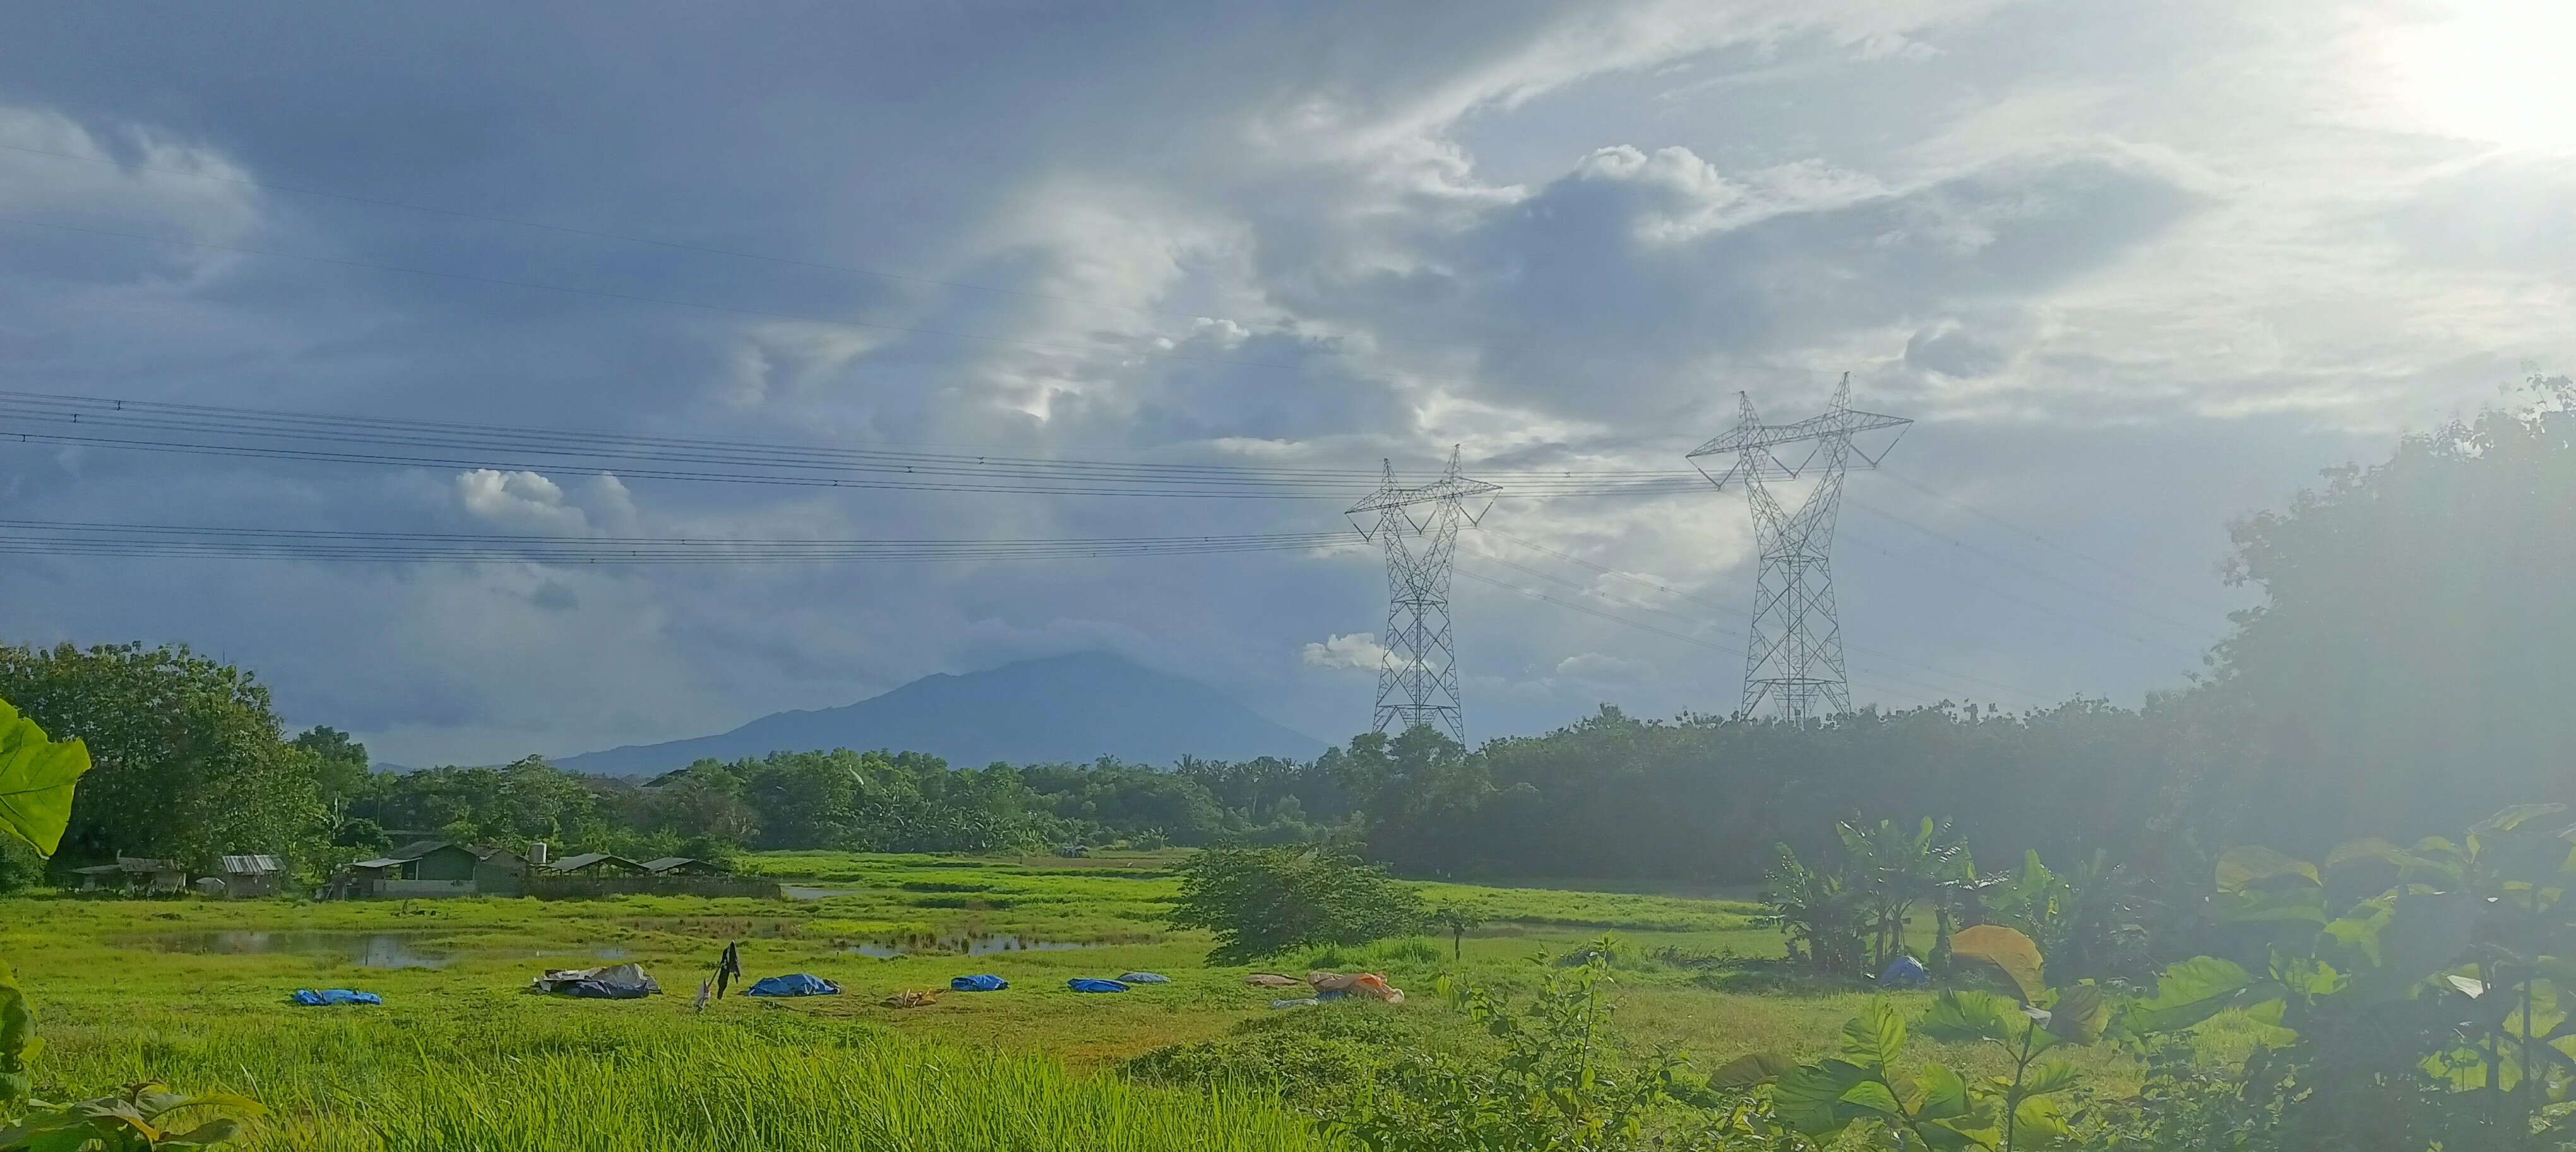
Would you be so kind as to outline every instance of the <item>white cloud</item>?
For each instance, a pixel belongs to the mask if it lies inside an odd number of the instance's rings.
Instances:
[[[1376,640],[1373,633],[1333,634],[1322,642],[1309,642],[1301,651],[1302,664],[1314,667],[1376,671],[1389,653]]]
[[[1631,684],[1651,679],[1658,673],[1655,666],[1642,660],[1624,658],[1596,652],[1588,652],[1565,658],[1554,667],[1554,676],[1561,678],[1599,684]]]
[[[561,486],[537,472],[477,469],[458,473],[453,486],[460,505],[471,515],[497,525],[532,533],[587,534],[588,518],[580,507],[567,503]]]

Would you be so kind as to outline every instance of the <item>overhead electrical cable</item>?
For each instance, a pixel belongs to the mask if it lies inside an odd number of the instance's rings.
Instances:
[[[2160,592],[2178,602],[2223,616],[2235,611],[2143,575],[2131,569],[2060,542],[1954,496],[1936,490],[1903,475],[1881,468],[1881,472],[1906,487],[1949,504],[2005,530],[2089,563],[2140,587]]]
[[[1955,549],[1979,556],[2030,577],[2109,604],[2143,618],[2180,630],[2197,638],[2204,637],[2217,630],[2215,626],[2193,625],[2097,588],[2055,576],[2014,559],[1897,514],[1887,512],[1855,500],[1848,503],[1867,513],[1952,545]]]
[[[1084,460],[536,429],[0,391],[0,440],[198,454],[449,469],[598,470],[633,478],[936,491],[1346,500],[1382,475],[1373,469]],[[1510,497],[1543,498],[1667,494],[1704,482],[1689,472],[1562,469],[1493,472]]]
[[[1734,656],[1738,659],[1746,658],[1743,652],[1723,645],[1653,625],[1633,620],[1583,604],[1557,598],[1538,591],[1464,569],[1457,569],[1456,574],[1472,580],[1508,590],[1522,596],[1547,602],[1583,614]],[[1923,704],[1934,703],[1933,699],[1891,689],[1876,683],[1862,682],[1863,686],[1887,695]]]
[[[1055,559],[1319,550],[1349,544],[1348,532],[1038,539],[756,539],[713,537],[608,537],[258,528],[0,519],[0,554],[74,556],[257,558],[369,561],[518,561],[557,564],[909,563],[942,561]]]
[[[1640,601],[1613,595],[1584,583],[1541,571],[1462,547],[1462,552],[1480,561],[1493,564],[1568,587],[1616,604],[1654,613],[1704,629],[1717,630],[1728,626]],[[1970,681],[2010,694],[2026,703],[2043,704],[2049,702],[2045,694],[1926,664],[1867,648],[1847,646],[1851,650],[1959,680]],[[1939,692],[1951,692],[1952,688],[1881,670],[1878,674],[1886,679]]]

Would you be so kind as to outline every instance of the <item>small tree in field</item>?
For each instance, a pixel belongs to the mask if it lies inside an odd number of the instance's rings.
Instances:
[[[1208,954],[1211,964],[1237,964],[1307,946],[1354,945],[1417,930],[1425,918],[1419,895],[1378,868],[1334,849],[1293,846],[1270,848],[1214,848],[1195,852],[1177,867],[1183,892],[1168,921],[1173,927],[1206,929],[1216,934],[1219,945]]]
[[[1463,937],[1466,932],[1481,926],[1485,923],[1481,909],[1452,902],[1444,902],[1431,910],[1428,921],[1431,925],[1450,934],[1453,939],[1453,962],[1463,959]]]

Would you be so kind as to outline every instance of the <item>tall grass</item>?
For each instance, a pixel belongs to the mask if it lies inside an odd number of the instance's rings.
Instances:
[[[1050,1059],[922,1043],[870,1028],[769,1010],[739,1020],[620,1014],[619,1007],[494,996],[476,1013],[431,1019],[347,1010],[291,1018],[140,1010],[108,1024],[53,1029],[41,1072],[46,1081],[96,1087],[149,1076],[194,1090],[224,1088],[261,1097],[278,1111],[242,1147],[323,1152],[666,1152],[869,1149],[1005,1152],[1213,1149],[1222,1152],[1285,1152],[1329,1147],[1267,1099],[1155,1089],[1108,1077],[1077,1080]]]

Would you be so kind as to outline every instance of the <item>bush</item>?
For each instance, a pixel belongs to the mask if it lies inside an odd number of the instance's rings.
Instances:
[[[1239,1023],[1223,1038],[1157,1048],[1122,1063],[1118,1070],[1131,1080],[1158,1085],[1278,1094],[1285,1102],[1325,1111],[1327,1103],[1381,1077],[1402,1054],[1457,1039],[1439,1037],[1420,1013],[1393,1011],[1372,1003],[1341,1001],[1309,1008],[1282,1011]]]
[[[1412,889],[1393,880],[1382,868],[1364,864],[1344,852],[1323,848],[1218,848],[1195,852],[1174,869],[1181,879],[1181,897],[1167,920],[1175,928],[1208,928],[1219,940],[1207,958],[1214,964],[1239,964],[1299,948],[1320,945],[1356,945],[1416,931],[1425,921],[1422,901]]]

